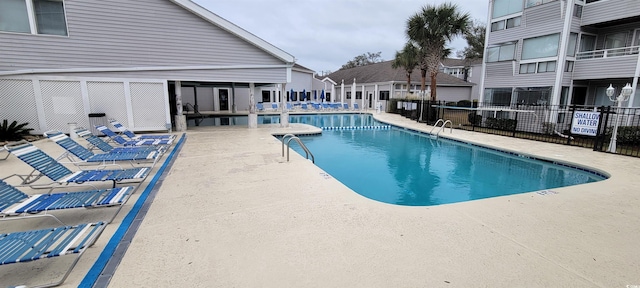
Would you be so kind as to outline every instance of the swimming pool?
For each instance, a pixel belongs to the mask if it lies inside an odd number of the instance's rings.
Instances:
[[[356,192],[370,199],[398,205],[419,206],[438,205],[536,191],[594,182],[606,179],[601,175],[591,172],[517,155],[512,155],[498,151],[454,141],[441,139],[432,139],[426,135],[399,128],[384,130],[324,130],[322,135],[300,137],[315,157],[315,164]],[[376,123],[370,115],[349,115],[360,119],[349,118],[350,123]],[[333,115],[315,115],[316,119],[314,123],[344,123],[330,120]],[[291,145],[301,156],[305,154],[296,144]]]
[[[290,123],[300,123],[312,125],[318,127],[334,127],[357,126],[363,126],[379,124],[370,115],[358,114],[297,114],[295,115],[290,115],[289,120]],[[214,116],[198,119],[200,126],[221,126],[248,125],[248,116]],[[280,123],[280,115],[258,115],[258,124],[276,124]],[[195,126],[196,119],[191,119],[187,122],[188,126]]]

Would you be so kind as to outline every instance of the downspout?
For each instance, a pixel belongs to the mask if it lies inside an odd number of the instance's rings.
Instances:
[[[486,72],[486,57],[483,57],[482,62],[482,67],[478,99],[478,107],[482,107],[485,100],[484,95]],[[487,25],[485,28],[485,39],[484,48],[486,50],[482,53],[486,55],[487,48],[489,44],[490,32],[491,23],[492,15],[491,11],[492,11],[494,0],[489,0],[488,11],[488,18]]]
[[[567,44],[570,37],[570,30],[572,18],[573,9],[574,5],[574,0],[566,0],[565,3],[566,7],[564,15],[564,23],[563,30],[561,34],[559,52],[558,58],[556,66],[556,78],[554,83],[550,105],[559,105],[560,96],[562,89],[562,81],[564,73],[564,67],[566,60],[567,48]],[[550,113],[549,118],[546,122],[556,123],[556,121],[558,112],[557,108]]]

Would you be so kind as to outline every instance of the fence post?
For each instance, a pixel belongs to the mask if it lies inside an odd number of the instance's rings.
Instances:
[[[517,126],[518,118],[518,112],[515,112],[515,117],[514,121],[515,120],[514,124],[515,124],[513,128],[512,135],[512,137],[516,137]],[[517,107],[516,109],[518,109]]]
[[[604,106],[600,106],[598,109],[600,112],[598,127],[597,129],[598,133],[595,138],[594,144],[593,151],[597,151],[602,152],[602,148],[604,147],[604,143],[606,138],[606,130],[609,116],[611,107],[609,106],[606,107],[606,111]],[[606,112],[606,117],[605,118],[605,114]]]
[[[573,117],[574,119],[576,109],[576,105],[575,104],[571,106],[571,115],[570,119],[571,123],[569,128],[568,131],[569,131],[566,140],[567,138],[567,143],[565,144],[569,145],[571,144],[572,132],[571,126],[573,122]]]

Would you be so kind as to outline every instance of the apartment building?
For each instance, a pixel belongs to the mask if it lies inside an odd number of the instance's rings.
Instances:
[[[636,0],[490,0],[486,37],[486,51],[482,70],[479,101],[499,106],[532,105],[614,105],[604,92],[611,83],[619,94],[621,89],[627,83],[632,84],[633,92],[625,107],[640,107],[640,95],[636,94],[640,72],[640,1]],[[546,121],[560,123],[565,121],[562,113],[550,116]]]

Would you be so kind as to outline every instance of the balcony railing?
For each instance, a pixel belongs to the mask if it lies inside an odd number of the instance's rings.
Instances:
[[[576,54],[576,60],[593,59],[597,59],[604,58],[625,56],[632,55],[639,55],[640,46],[630,46],[632,47],[612,48],[613,49],[597,50],[580,52]]]

